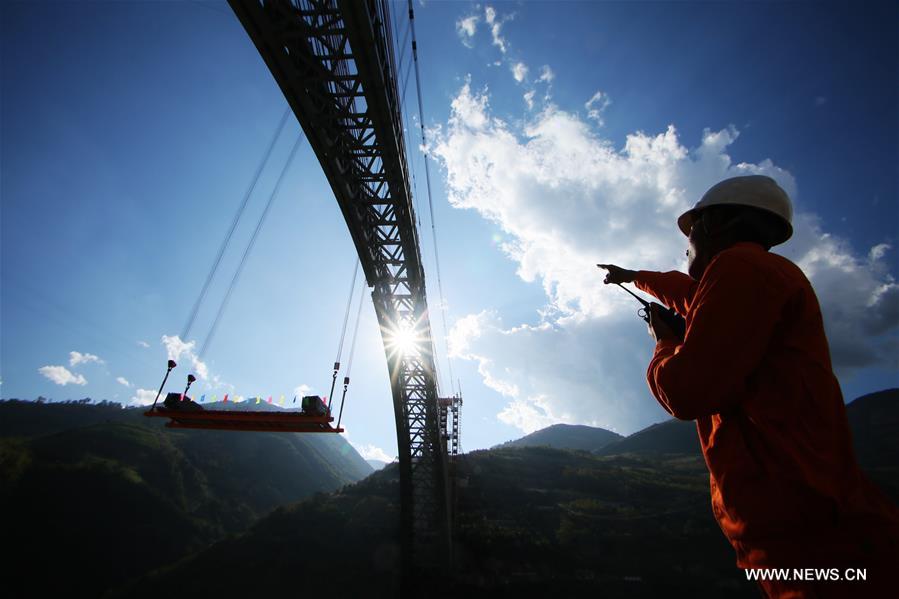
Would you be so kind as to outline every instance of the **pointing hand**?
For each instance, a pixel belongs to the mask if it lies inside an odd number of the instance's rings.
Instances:
[[[610,284],[631,283],[636,277],[636,271],[629,270],[610,264],[597,264],[598,267],[608,271],[604,279],[604,284]]]

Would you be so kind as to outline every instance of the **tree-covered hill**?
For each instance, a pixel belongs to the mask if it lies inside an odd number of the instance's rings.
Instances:
[[[451,580],[431,581],[417,594],[430,597],[510,597],[533,596],[583,597],[758,597],[758,591],[735,566],[733,550],[720,532],[709,507],[708,473],[701,456],[686,441],[692,423],[673,423],[642,430],[638,452],[608,455],[543,447],[503,447],[462,455],[456,463],[456,514],[455,573]],[[118,590],[117,597],[194,596],[199,592],[218,597],[273,596],[299,589],[308,594],[326,594],[332,597],[395,597],[399,588],[398,499],[397,468],[393,465],[333,495],[323,495],[277,510],[239,537],[230,538],[177,564],[141,578]],[[877,414],[875,421],[884,422],[899,409],[896,391],[849,406],[850,422],[858,423],[858,409]],[[894,500],[899,500],[899,488],[893,483],[899,464],[865,461],[870,452],[859,450],[863,466]],[[855,434],[858,447],[876,446],[891,455],[899,443],[895,429],[874,426],[867,435]],[[685,447],[685,452],[669,451],[670,447]]]
[[[534,432],[516,440],[505,443],[501,447],[535,447],[544,446],[559,449],[566,449],[590,451],[597,451],[624,438],[619,434],[600,428],[581,425],[557,424]]]
[[[293,503],[319,492],[332,491],[367,476],[373,470],[344,439],[337,435],[171,430],[163,428],[158,419],[145,418],[139,409],[122,409],[116,404],[6,402],[0,402],[0,504],[4,514],[0,532],[9,550],[3,564],[4,580],[25,584],[37,595],[58,592],[67,595],[99,596],[106,588],[195,552],[228,535],[241,532],[277,506]],[[42,572],[52,562],[53,577]]]

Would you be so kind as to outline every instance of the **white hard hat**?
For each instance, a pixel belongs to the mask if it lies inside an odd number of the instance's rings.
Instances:
[[[772,245],[783,243],[792,236],[792,206],[789,196],[772,178],[761,175],[731,177],[711,187],[693,207],[678,218],[678,226],[685,235],[689,235],[696,212],[710,206],[719,205],[737,205],[757,208],[777,216],[784,226],[772,237]]]

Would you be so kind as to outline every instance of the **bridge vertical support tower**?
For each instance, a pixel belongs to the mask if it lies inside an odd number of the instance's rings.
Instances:
[[[463,402],[461,395],[455,395],[452,397],[438,399],[440,427],[441,437],[445,445],[448,456],[454,461],[455,457],[459,454],[460,446],[460,418],[461,406]]]
[[[243,25],[267,65],[301,125],[331,185],[361,261],[384,339],[392,392],[398,444],[405,563],[419,575],[446,570],[451,558],[451,534],[445,445],[440,437],[436,372],[423,269],[412,201],[397,86],[388,0],[229,0],[230,6]],[[413,331],[417,341],[411,351],[398,351],[391,342],[398,331]]]

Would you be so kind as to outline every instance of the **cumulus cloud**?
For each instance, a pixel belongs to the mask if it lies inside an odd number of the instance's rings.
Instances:
[[[141,340],[140,340],[136,343],[140,346],[144,348],[150,348],[150,344],[145,341]]]
[[[471,15],[460,19],[456,23],[456,30],[463,44],[469,47],[473,47],[473,38],[476,32],[477,25],[480,20],[479,15]]]
[[[126,379],[123,377],[117,377],[116,380],[118,383],[126,387],[131,387],[131,383]]]
[[[500,244],[501,251],[515,263],[520,279],[541,284],[548,304],[535,307],[535,323],[506,323],[489,311],[459,319],[450,335],[451,351],[458,357],[475,361],[485,384],[510,399],[498,418],[527,431],[554,422],[592,423],[626,433],[666,417],[649,395],[643,377],[653,347],[641,322],[637,320],[633,298],[603,283],[596,262],[656,270],[686,270],[685,240],[673,223],[708,187],[726,177],[762,173],[776,179],[796,200],[798,188],[793,176],[767,159],[757,163],[734,163],[727,151],[740,135],[736,127],[704,131],[696,146],[687,146],[673,125],[657,133],[633,132],[620,149],[599,134],[592,120],[600,120],[609,99],[600,91],[585,106],[599,114],[583,119],[550,103],[517,127],[492,114],[487,91],[476,92],[467,81],[453,100],[449,121],[436,135],[433,151],[445,173],[450,201],[455,208],[474,210],[501,228],[507,241]],[[899,352],[899,290],[883,258],[892,250],[882,242],[857,253],[848,243],[825,232],[814,215],[803,211],[801,201],[796,204],[795,239],[775,249],[795,261],[812,280],[821,302],[835,366],[842,375],[874,364],[893,365]]]
[[[181,360],[182,356],[190,362],[193,371],[199,380],[205,381],[209,381],[209,371],[207,365],[201,361],[195,352],[196,341],[185,342],[177,335],[169,336],[163,335],[161,340],[167,351],[168,358],[177,362]]]
[[[146,406],[152,404],[157,395],[157,390],[141,389],[140,388],[136,390],[134,395],[129,399],[128,405],[135,406]]]
[[[68,384],[80,385],[82,386],[87,384],[87,380],[80,374],[75,374],[71,372],[63,366],[55,366],[49,365],[38,368],[38,372],[51,381],[58,385],[64,386]]]
[[[523,97],[527,106],[529,110],[533,110],[534,104],[535,91],[532,90],[525,93]]]
[[[75,351],[71,351],[69,363],[72,367],[82,364],[91,363],[96,363],[100,364],[105,363],[98,356],[88,353],[82,353]]]
[[[524,81],[527,75],[528,71],[528,67],[524,63],[520,62],[516,62],[510,66],[514,79],[519,83]]]
[[[354,446],[354,447],[363,458],[367,460],[377,460],[389,463],[393,462],[394,458],[388,455],[382,448],[368,444],[370,445]]]

